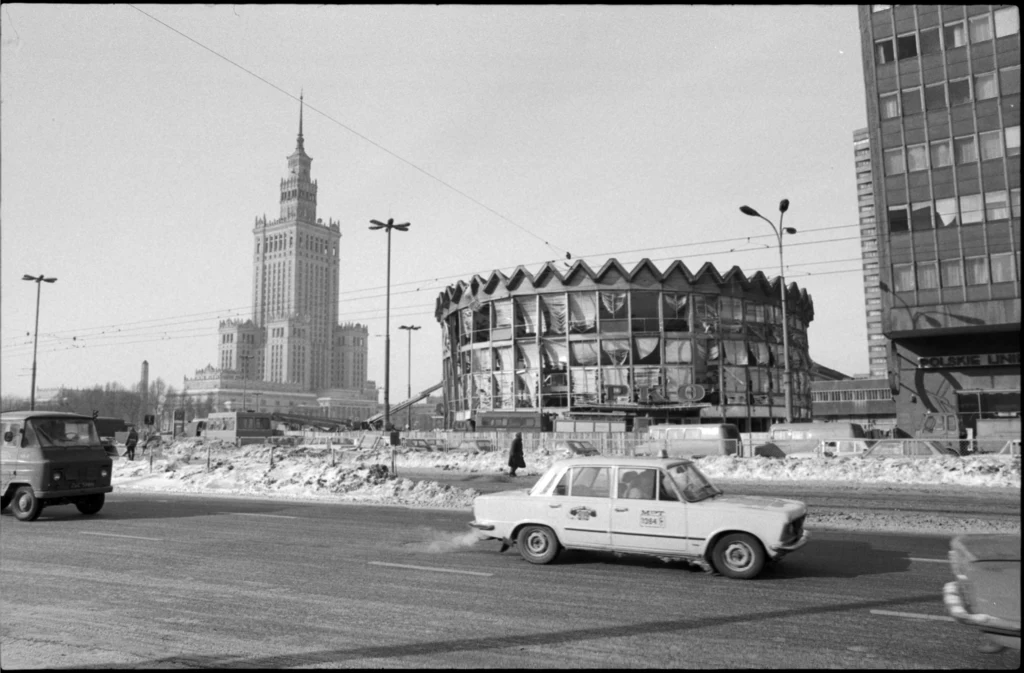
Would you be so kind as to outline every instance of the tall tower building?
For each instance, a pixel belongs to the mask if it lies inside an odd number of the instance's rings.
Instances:
[[[1020,327],[1021,315],[1020,29],[1016,5],[864,5],[858,7],[873,180],[883,332],[890,342],[888,372],[896,403],[898,429],[909,436],[966,436],[979,429],[978,420],[1021,415]]]
[[[862,260],[870,378],[886,378],[888,369],[888,342],[883,332],[882,322],[881,291],[879,285],[878,238],[876,226],[869,129],[865,128],[854,132],[853,137],[858,205],[858,213],[862,255]]]
[[[376,412],[376,387],[367,378],[368,331],[366,325],[339,322],[340,221],[320,219],[317,214],[318,185],[311,177],[312,158],[305,152],[303,130],[304,103],[300,96],[299,128],[294,151],[287,157],[288,173],[279,183],[279,216],[275,219],[256,217],[253,231],[252,319],[225,321],[219,325],[218,367],[208,366],[184,383],[190,397],[210,396],[218,409],[253,408],[262,411],[301,411],[339,418],[364,419]]]

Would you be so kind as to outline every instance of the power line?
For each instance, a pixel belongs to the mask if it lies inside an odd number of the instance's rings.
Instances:
[[[305,106],[363,140],[405,164],[521,230],[555,251],[563,254],[568,258],[572,256],[567,251],[552,244],[539,235],[519,224],[515,221],[426,170],[352,128],[306,102]],[[133,5],[129,6],[168,29],[185,38],[214,55],[296,101],[300,101],[297,97],[261,76],[239,64],[186,34]]]

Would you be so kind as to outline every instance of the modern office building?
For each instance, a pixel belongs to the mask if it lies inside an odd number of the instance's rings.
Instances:
[[[863,5],[859,12],[878,244],[883,333],[890,340],[889,379],[895,397],[898,431],[913,436],[972,434],[979,418],[1020,415],[1021,230],[1020,225],[1020,35],[1018,7],[995,5]]]
[[[878,234],[876,226],[873,179],[871,164],[870,138],[868,128],[854,131],[854,150],[858,207],[858,214],[862,261],[870,378],[886,378],[888,371],[888,341],[882,329],[881,291],[879,285]]]
[[[252,319],[222,321],[219,328],[218,366],[198,370],[194,378],[185,380],[185,392],[197,396],[212,396],[218,408],[253,408],[270,411],[318,413],[332,417],[361,420],[377,412],[375,384],[367,380],[368,333],[366,325],[338,322],[340,243],[340,222],[330,219],[326,222],[317,216],[318,183],[311,179],[311,159],[304,150],[302,102],[296,148],[288,158],[288,176],[279,182],[279,218],[256,217],[253,233]]]
[[[534,275],[520,266],[508,277],[498,271],[447,287],[437,299],[435,315],[442,328],[446,428],[472,422],[478,427],[480,414],[512,412],[549,418],[594,418],[616,415],[659,422],[732,422],[744,430],[765,431],[772,419],[785,419],[783,336],[779,278],[769,281],[760,271],[747,278],[737,266],[722,275],[709,263],[692,273],[678,260],[662,272],[649,260],[642,260],[630,271],[611,258],[596,272],[579,260],[566,271],[549,262]],[[811,418],[807,328],[813,317],[813,302],[806,292],[792,283],[786,288],[794,420]]]

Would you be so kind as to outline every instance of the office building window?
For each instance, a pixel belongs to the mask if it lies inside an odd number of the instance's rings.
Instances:
[[[922,290],[927,289],[937,289],[939,285],[937,262],[920,262],[917,266],[917,288]]]
[[[893,266],[893,273],[894,287],[895,291],[900,292],[911,291],[915,289],[915,279],[914,266],[911,264],[897,264]]]
[[[903,112],[904,115],[909,115],[919,113],[923,111],[922,91],[920,88],[911,88],[902,91],[901,99]]]
[[[993,283],[1006,282],[1014,282],[1013,253],[999,253],[991,255],[991,274]]]
[[[999,71],[999,82],[1000,90],[1003,96],[1007,96],[1013,94],[1019,94],[1021,90],[1021,70],[1019,65],[1002,68]]]
[[[941,140],[931,142],[931,163],[933,168],[938,168],[952,165],[952,151],[949,139]]]
[[[882,119],[889,119],[898,117],[900,115],[899,106],[899,99],[896,93],[887,94],[881,95],[879,100],[880,106],[880,114]]]
[[[984,196],[985,208],[985,216],[987,221],[1001,220],[1009,219],[1009,208],[1007,198],[1007,192],[1003,190],[986,192]]]
[[[944,26],[944,41],[946,50],[966,46],[966,33],[963,21],[958,21]]]
[[[963,285],[963,273],[961,261],[957,259],[955,260],[944,260],[940,261],[941,282],[943,287],[949,288],[954,287],[958,287]]]
[[[998,94],[996,80],[996,72],[979,74],[975,76],[975,95],[977,100],[982,100],[997,97]]]
[[[977,150],[975,140],[973,136],[966,136],[954,139],[954,152],[956,159],[956,163],[959,165],[976,162],[977,160]]]
[[[960,197],[960,203],[961,221],[963,225],[979,223],[983,221],[982,195],[978,194],[974,195],[966,195]]]
[[[980,285],[988,283],[988,257],[971,257],[965,259],[966,281],[968,285]]]
[[[893,41],[891,38],[875,42],[875,51],[876,61],[878,65],[895,62],[895,54]]]
[[[925,86],[925,95],[926,109],[930,111],[938,110],[947,108],[947,102],[945,86],[942,82],[934,85]]]
[[[905,166],[903,154],[901,147],[888,150],[883,152],[884,157],[885,173],[887,176],[903,174],[905,171]]]
[[[932,209],[930,200],[925,202],[913,203],[911,206],[911,228],[914,230],[925,230],[933,228],[932,217]]]
[[[987,132],[979,134],[979,139],[981,158],[983,160],[997,159],[1002,157],[1002,132],[998,131]]]
[[[971,42],[976,43],[984,41],[991,40],[992,36],[992,30],[990,17],[987,13],[982,15],[971,17],[969,20]]]
[[[907,146],[907,162],[909,171],[920,171],[928,169],[928,152],[926,144]]]
[[[899,59],[913,58],[918,54],[916,33],[908,34],[897,37],[897,50]]]
[[[921,30],[919,48],[922,55],[936,54],[941,52],[941,46],[940,29],[937,27],[931,29]]]
[[[952,197],[948,198],[938,199],[935,201],[936,227],[951,226],[956,226],[958,223],[958,218],[957,203],[955,198]]]
[[[949,103],[951,106],[961,104],[965,104],[971,102],[970,83],[970,79],[961,79],[959,80],[952,80],[948,82],[949,96]]]
[[[1015,156],[1020,154],[1020,125],[1005,127],[1005,136],[1006,152],[1007,156]]]
[[[907,208],[904,204],[899,206],[889,206],[888,211],[889,231],[891,233],[908,231],[909,227]]]
[[[1010,190],[1010,204],[1011,216],[1019,219],[1021,216],[1021,189],[1018,187]]]
[[[1009,7],[996,10],[994,13],[995,27],[995,34],[997,38],[1019,33],[1019,10],[1014,7]]]

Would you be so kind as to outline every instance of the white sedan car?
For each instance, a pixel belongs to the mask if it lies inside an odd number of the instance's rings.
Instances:
[[[682,559],[733,578],[748,579],[758,575],[767,561],[777,559],[805,545],[809,537],[803,526],[807,510],[803,502],[769,497],[726,496],[705,477],[691,460],[683,459],[601,456],[576,458],[555,462],[530,491],[518,490],[481,495],[474,500],[474,520],[469,525],[503,544],[501,551],[515,544],[526,561],[540,565],[552,562],[561,549],[604,550]]]

